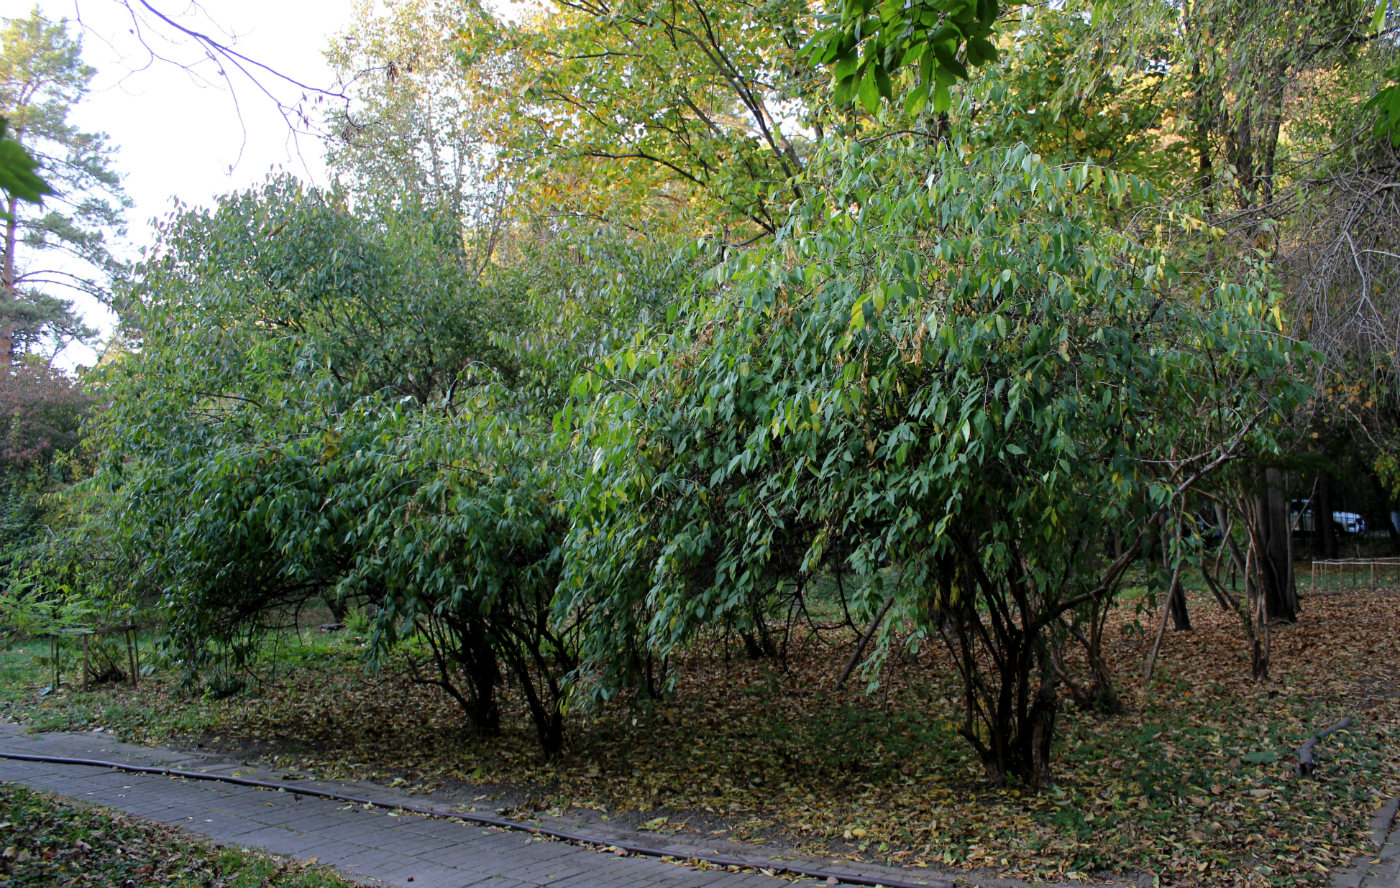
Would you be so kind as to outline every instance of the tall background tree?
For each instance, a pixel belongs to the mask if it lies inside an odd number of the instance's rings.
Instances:
[[[0,579],[16,602],[27,595],[29,573],[54,568],[43,529],[63,521],[63,510],[48,499],[81,473],[72,455],[94,400],[52,360],[66,345],[94,337],[70,298],[77,293],[104,299],[115,264],[108,241],[121,233],[121,213],[126,203],[112,165],[113,151],[104,135],[84,132],[68,122],[70,111],[84,98],[94,71],[82,62],[79,44],[64,24],[46,21],[36,9],[26,18],[6,19],[0,32],[0,116],[5,123],[0,149],[5,165],[0,262]]]
[[[773,233],[782,223],[786,207],[801,196],[800,176],[812,147],[823,133],[819,79],[799,54],[812,32],[813,19],[804,3],[685,2],[662,6],[641,2],[554,2],[537,16],[515,24],[487,19],[473,21],[462,36],[469,75],[490,71],[477,81],[489,101],[512,109],[512,122],[503,132],[502,156],[517,168],[523,189],[548,215],[600,219],[642,230],[709,230],[737,243]]]
[[[463,258],[478,276],[498,243],[509,180],[500,164],[495,136],[506,124],[503,108],[489,106],[459,68],[455,35],[464,15],[485,16],[444,0],[410,0],[381,11],[372,4],[361,4],[348,29],[335,40],[327,56],[351,101],[328,116],[328,163],[340,182],[358,203],[410,204],[455,220],[472,234],[463,238],[474,250]]]
[[[37,160],[52,191],[41,208],[21,206],[17,195],[10,195],[5,210],[0,303],[0,350],[12,364],[21,355],[38,352],[50,356],[72,341],[90,339],[95,333],[84,324],[70,297],[77,292],[104,299],[115,261],[109,244],[123,233],[122,212],[128,204],[113,165],[115,151],[104,134],[85,132],[69,121],[72,108],[85,99],[94,71],[82,62],[80,41],[70,35],[66,23],[47,21],[36,9],[26,18],[6,19],[0,35],[0,115],[8,120],[11,137]]]

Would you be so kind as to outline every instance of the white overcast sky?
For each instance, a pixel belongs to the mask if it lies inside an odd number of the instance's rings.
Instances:
[[[118,0],[40,0],[38,6],[47,18],[80,21],[85,60],[98,71],[88,101],[74,111],[72,120],[85,129],[106,132],[119,149],[116,163],[135,206],[130,213],[127,243],[112,245],[127,257],[150,238],[149,220],[169,213],[174,197],[189,205],[209,204],[217,195],[257,183],[273,168],[288,170],[318,183],[324,183],[323,147],[313,136],[296,138],[274,104],[246,79],[232,77],[232,90],[195,44],[165,29],[145,32],[145,42],[172,61],[154,60],[133,31],[132,17]],[[153,6],[192,29],[206,32],[247,56],[305,84],[330,88],[333,79],[321,53],[351,19],[353,0],[207,0],[197,5],[184,0],[147,0]],[[0,0],[0,17],[24,17],[34,7],[33,0]],[[113,319],[97,304],[82,304],[89,322],[109,330]],[[285,98],[299,97],[300,93],[263,72],[263,82]],[[61,364],[91,364],[94,354],[70,347]]]

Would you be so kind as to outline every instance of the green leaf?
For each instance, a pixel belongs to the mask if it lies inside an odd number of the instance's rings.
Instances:
[[[987,38],[978,36],[970,39],[967,44],[967,54],[969,62],[975,66],[994,61],[998,58],[998,51],[995,45]]]
[[[904,109],[906,115],[912,117],[922,112],[927,105],[930,97],[930,84],[923,81],[906,95]]]
[[[43,196],[55,193],[45,180],[37,174],[38,163],[21,145],[7,136],[8,121],[0,116],[0,189],[6,194],[29,203],[41,204]],[[0,211],[0,216],[9,220],[9,215]]]
[[[1379,90],[1363,107],[1368,110],[1375,109],[1380,111],[1372,131],[1377,138],[1384,138],[1388,135],[1393,146],[1400,147],[1400,83],[1394,82],[1400,79],[1400,66],[1395,66],[1385,72],[1385,76],[1393,83]]]
[[[859,82],[858,75],[852,74],[838,81],[833,93],[833,103],[839,106],[844,106],[850,103],[854,96]]]
[[[873,71],[877,87],[880,95],[887,100],[892,100],[893,97],[891,80],[889,74],[883,65],[877,65],[873,67]]]
[[[969,74],[966,68],[956,57],[956,52],[958,45],[958,33],[954,28],[952,37],[933,43],[933,49],[941,68],[951,74],[958,79],[965,80],[969,79]]]
[[[859,66],[859,55],[853,50],[843,55],[833,68],[833,78],[838,82],[846,79],[853,75]]]
[[[873,64],[860,83],[859,92],[860,103],[865,110],[872,115],[878,113],[880,98],[880,93],[875,74],[876,68]]]
[[[813,47],[819,47],[819,52],[814,54],[815,61],[819,64],[828,64],[845,58],[854,55],[854,47],[845,45],[842,35],[838,32],[824,32],[813,38]]]
[[[848,328],[849,332],[854,332],[864,328],[866,325],[866,309],[867,302],[864,298],[855,303],[851,312],[851,316]]]
[[[940,113],[947,113],[951,108],[951,95],[948,86],[940,82],[936,86],[933,97],[933,107],[935,112]]]

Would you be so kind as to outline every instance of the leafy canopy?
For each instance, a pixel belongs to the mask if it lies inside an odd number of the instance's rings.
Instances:
[[[792,219],[777,243],[718,269],[719,292],[691,306],[685,330],[621,357],[632,386],[609,390],[597,377],[580,380],[580,394],[600,392],[584,425],[593,465],[569,543],[564,606],[598,602],[589,650],[596,674],[620,682],[616,657],[627,614],[643,613],[642,636],[662,656],[675,652],[701,628],[740,616],[776,583],[809,579],[826,570],[853,571],[866,591],[866,613],[889,594],[905,619],[932,632],[935,612],[959,599],[975,601],[993,623],[986,643],[999,661],[1021,664],[989,683],[970,654],[965,731],[992,772],[1042,784],[1045,764],[1027,750],[1033,680],[1047,681],[1050,630],[1063,613],[1113,589],[1116,577],[1097,546],[1109,533],[1144,534],[1210,469],[1270,443],[1260,424],[1298,400],[1295,348],[1281,335],[1268,277],[1262,273],[1238,284],[1179,267],[1164,233],[1123,230],[1118,211],[1153,197],[1144,184],[1084,163],[1052,166],[1024,148],[939,151],[930,161],[918,146],[868,154],[852,143],[832,159],[833,181]],[[952,581],[951,601],[934,600],[941,583]],[[1023,701],[1018,715],[1000,709],[1012,698]]]
[[[998,51],[993,40],[995,24],[1001,10],[997,0],[843,0],[837,12],[823,16],[826,27],[807,45],[813,60],[832,69],[833,99],[839,106],[857,98],[867,111],[875,114],[882,99],[893,102],[895,79],[906,69],[912,72],[912,87],[905,92],[904,109],[909,115],[920,113],[931,101],[934,112],[947,113],[952,107],[950,88],[956,81],[970,79],[969,69],[998,59]]]

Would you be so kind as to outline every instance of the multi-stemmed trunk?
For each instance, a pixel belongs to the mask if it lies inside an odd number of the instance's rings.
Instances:
[[[928,614],[953,656],[962,680],[964,696],[964,720],[958,732],[973,746],[989,778],[998,783],[1013,779],[1032,791],[1045,787],[1050,779],[1051,748],[1058,705],[1058,686],[1048,635],[1049,623],[1059,616],[1023,578],[993,577],[984,571],[968,541],[961,540],[959,559],[946,559]],[[961,593],[952,592],[955,574]],[[982,593],[973,599],[974,589]]]

